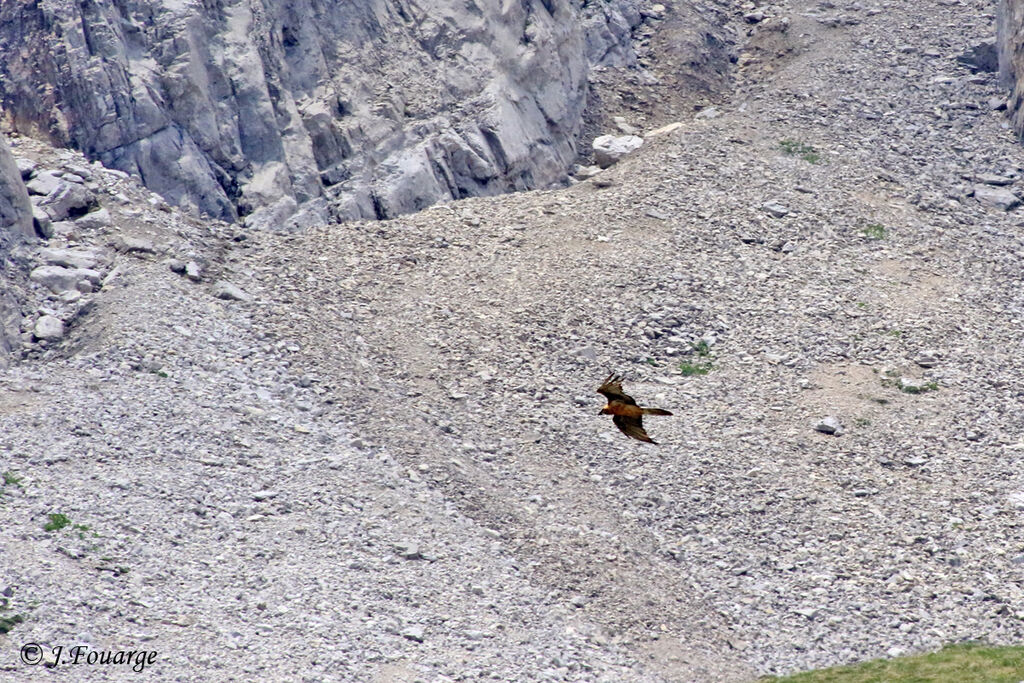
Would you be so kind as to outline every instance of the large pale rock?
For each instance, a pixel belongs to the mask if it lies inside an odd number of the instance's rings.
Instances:
[[[7,233],[12,233],[20,237],[29,238],[34,236],[32,208],[26,188],[23,182],[21,172],[11,152],[6,139],[0,136],[0,231]]]
[[[46,287],[55,293],[77,289],[85,289],[91,291],[91,287],[99,284],[102,279],[102,274],[95,270],[86,268],[67,268],[60,266],[49,265],[36,268],[29,275],[30,279]]]
[[[39,207],[43,209],[52,221],[60,221],[86,213],[96,202],[94,195],[85,186],[61,180],[58,188],[49,194],[39,203]]]
[[[634,135],[617,136],[609,135],[603,135],[593,140],[594,162],[601,168],[607,168],[616,163],[624,156],[643,145],[644,139]]]
[[[36,338],[49,341],[56,341],[62,339],[65,333],[64,324],[60,319],[50,315],[42,315],[35,323],[33,334]]]
[[[1003,187],[994,187],[987,185],[975,185],[974,190],[975,197],[982,203],[988,206],[1006,211],[1013,209],[1020,204],[1019,198],[1010,190]]]

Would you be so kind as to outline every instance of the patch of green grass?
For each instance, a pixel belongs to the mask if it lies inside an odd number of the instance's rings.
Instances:
[[[877,223],[873,223],[864,227],[860,232],[866,237],[879,240],[884,239],[888,236],[888,232],[882,224]]]
[[[11,472],[7,471],[2,474],[3,482],[5,486],[9,485],[13,486],[22,487],[21,483],[22,479],[16,476]]]
[[[691,346],[692,350],[697,353],[698,356],[703,358],[710,357],[710,345],[703,339],[695,343],[692,343]]]
[[[906,385],[900,384],[899,387],[903,393],[912,394],[919,394],[931,391],[935,391],[938,390],[939,386],[937,382],[932,381],[920,386],[912,385]]]
[[[62,529],[68,526],[72,523],[69,517],[61,513],[53,513],[49,515],[49,522],[44,526],[44,530],[48,532],[57,531]]]
[[[821,156],[814,147],[798,141],[788,140],[783,140],[778,144],[784,153],[790,156],[797,156],[810,163],[814,164],[821,160]]]
[[[801,673],[785,677],[763,677],[760,681],[778,683],[1018,683],[1024,679],[1024,647],[993,647],[976,643],[965,643],[943,647],[939,652],[884,660],[877,660],[850,666],[845,666]]]
[[[697,355],[698,361],[694,362],[684,360],[680,363],[679,368],[682,375],[687,377],[691,376],[706,375],[713,367],[711,360],[711,352],[709,343],[705,340],[701,340],[690,344],[692,351]]]
[[[682,361],[679,367],[683,376],[687,376],[706,375],[712,368],[711,362],[693,363]]]
[[[0,616],[0,635],[8,633],[12,629],[18,624],[22,623],[25,620],[23,615],[20,614],[16,614],[11,616]]]

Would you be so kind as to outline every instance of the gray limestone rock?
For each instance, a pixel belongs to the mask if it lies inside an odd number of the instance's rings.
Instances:
[[[59,318],[51,315],[42,315],[36,322],[34,327],[33,334],[36,338],[49,341],[54,341],[62,339],[65,333],[64,324]]]
[[[607,168],[616,163],[626,155],[642,146],[644,141],[641,137],[633,135],[618,136],[604,135],[595,139],[592,144],[595,163],[602,169]]]
[[[96,204],[96,199],[92,192],[80,184],[63,181],[59,181],[60,184],[57,189],[49,193],[38,205],[45,211],[52,221],[62,221],[85,213]]]
[[[16,163],[5,138],[0,137],[0,231],[14,233],[20,237],[29,238],[34,236],[32,213],[32,208],[26,188],[22,180],[22,175]]]
[[[128,3],[2,4],[0,26],[19,26],[21,30],[0,32],[0,50],[10,58],[0,63],[0,105],[13,128],[45,136],[55,145],[75,147],[106,166],[136,175],[169,202],[230,220],[253,213],[252,223],[274,227],[311,200],[324,199],[338,218],[381,218],[417,210],[440,200],[534,188],[562,180],[572,161],[586,97],[587,58],[606,64],[632,64],[631,31],[643,20],[632,0],[588,2],[586,26],[581,26],[578,4],[567,0],[453,3],[427,0],[411,5],[395,0],[351,4],[312,0],[263,0],[195,5],[164,0],[140,0]]]
[[[26,183],[26,187],[29,192],[34,195],[47,196],[53,193],[60,188],[63,183],[61,179],[53,173],[48,171],[35,172],[33,177]]]
[[[1011,191],[1007,189],[999,187],[994,187],[987,185],[974,185],[974,195],[984,205],[1003,210],[1008,211],[1014,208],[1020,204],[1019,198]]]
[[[843,426],[838,418],[834,416],[827,416],[819,421],[815,426],[814,429],[819,432],[830,435],[839,436],[843,434],[844,430]]]
[[[224,280],[216,282],[213,286],[213,293],[216,298],[227,300],[234,300],[246,302],[252,301],[252,297],[238,286]]]
[[[96,270],[84,268],[69,268],[51,265],[36,267],[29,275],[30,279],[46,287],[55,293],[78,288],[81,283],[87,283],[91,286],[100,284],[103,276]]]
[[[74,222],[76,227],[86,230],[94,230],[106,227],[112,226],[112,219],[110,214],[106,209],[102,207],[78,217]]]
[[[79,248],[41,248],[38,255],[49,265],[61,266],[71,268],[95,269],[101,264],[107,264],[110,260],[109,256],[101,247],[83,247]]]

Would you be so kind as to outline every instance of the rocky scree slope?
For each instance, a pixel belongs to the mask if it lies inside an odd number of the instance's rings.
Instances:
[[[967,69],[959,57],[993,36],[994,18],[989,2],[891,3],[780,2],[734,14],[745,28],[735,98],[647,141],[633,156],[573,188],[457,202],[391,221],[347,223],[288,237],[196,221],[154,200],[131,180],[93,169],[97,207],[53,229],[57,248],[103,246],[110,256],[92,310],[51,343],[26,330],[28,361],[5,372],[0,397],[0,467],[21,479],[3,487],[0,514],[9,539],[0,557],[13,609],[27,616],[6,638],[113,647],[140,641],[169,653],[160,677],[267,677],[301,670],[323,679],[727,681],[931,648],[964,638],[1018,644],[1024,634],[1024,503],[1020,331],[1023,323],[1020,144],[997,104],[1006,99],[992,72]],[[610,369],[626,374],[631,394],[677,413],[649,424],[659,448],[625,440],[598,412],[597,383]],[[14,153],[36,161],[35,173],[79,175],[82,161],[24,143]],[[97,535],[43,531],[48,515],[57,511]],[[67,323],[62,297],[37,283],[39,301]],[[72,229],[72,224],[105,207],[108,226]],[[815,429],[830,415],[844,428],[830,435]]]
[[[339,219],[388,217],[420,209],[440,200],[542,187],[562,181],[576,154],[576,140],[583,118],[591,66],[637,68],[632,36],[641,22],[658,22],[662,14],[646,12],[636,0],[559,0],[504,3],[384,0],[354,5],[316,0],[270,0],[209,3],[144,0],[110,3],[45,0],[37,3],[5,3],[0,9],[0,48],[7,57],[0,66],[0,109],[13,130],[79,149],[90,158],[140,177],[146,186],[175,204],[231,221],[242,215],[253,227],[287,229]],[[698,35],[716,31],[712,15],[688,7],[688,32]],[[698,65],[701,41],[684,42]]]

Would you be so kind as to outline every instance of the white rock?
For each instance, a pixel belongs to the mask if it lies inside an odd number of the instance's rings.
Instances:
[[[1020,204],[1020,201],[1014,193],[1007,189],[985,185],[974,185],[974,192],[975,198],[984,205],[1003,210],[1008,211]]]
[[[33,333],[36,338],[50,341],[54,341],[62,339],[64,335],[64,324],[60,319],[50,315],[42,315],[36,322]]]
[[[613,165],[626,155],[642,146],[644,139],[634,135],[617,136],[609,135],[603,135],[593,140],[594,159],[597,165],[604,169]]]

